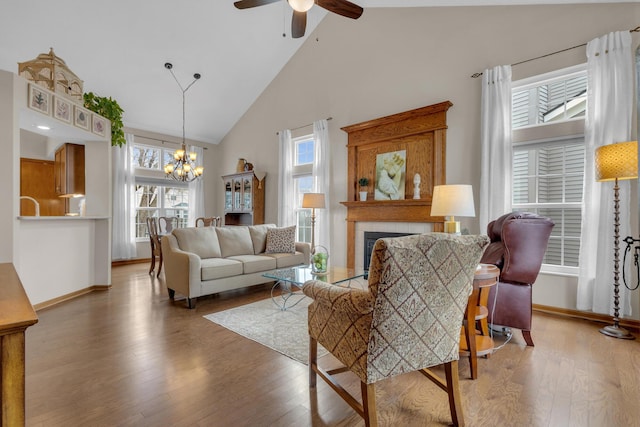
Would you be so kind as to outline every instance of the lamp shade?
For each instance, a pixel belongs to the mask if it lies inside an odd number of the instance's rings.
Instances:
[[[637,141],[630,141],[628,142],[621,142],[598,147],[595,152],[596,180],[601,181],[623,180],[634,179],[638,177],[638,154]]]
[[[472,187],[471,185],[439,185],[434,187],[431,209],[431,216],[452,216],[475,217],[475,211]]]
[[[324,193],[304,193],[302,203],[302,208],[325,208],[325,197]]]

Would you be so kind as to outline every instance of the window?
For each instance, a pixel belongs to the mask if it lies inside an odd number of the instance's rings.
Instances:
[[[294,189],[295,194],[294,199],[294,206],[300,207],[302,204],[303,193],[313,192],[313,165],[315,158],[315,143],[312,135],[305,135],[292,140],[294,147],[294,163],[293,167]],[[311,242],[311,226],[310,221],[311,209],[296,208],[297,228],[297,241],[304,242]]]
[[[159,147],[135,144],[133,148],[133,157],[132,161],[136,169],[135,201],[136,205],[135,220],[137,239],[144,239],[148,237],[146,221],[148,217],[178,217],[178,227],[186,227],[188,222],[188,185],[171,180],[167,180],[164,176],[164,165],[173,158],[173,150]]]
[[[515,89],[516,81],[512,93],[512,128],[516,129],[526,126],[533,126],[548,123],[554,123],[579,118],[584,118],[586,110],[587,88],[587,77],[585,69],[569,73],[543,81],[535,81],[528,84],[520,84]]]
[[[545,271],[577,273],[581,226],[581,213],[585,154],[584,139],[584,117],[586,109],[587,80],[585,67],[581,66],[513,83],[512,95],[513,165],[512,210],[533,212],[551,218],[555,223],[543,262]]]

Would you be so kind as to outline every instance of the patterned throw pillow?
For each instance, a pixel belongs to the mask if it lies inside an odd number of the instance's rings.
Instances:
[[[267,232],[266,243],[266,253],[295,253],[295,238],[296,226],[277,228],[269,228]]]

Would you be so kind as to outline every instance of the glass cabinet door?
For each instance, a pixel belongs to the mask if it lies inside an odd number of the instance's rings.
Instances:
[[[233,209],[233,198],[232,185],[232,181],[230,180],[226,180],[225,183],[225,201],[224,210],[227,211],[232,211]]]
[[[244,180],[244,184],[243,193],[244,203],[243,210],[250,211],[253,209],[252,202],[252,178],[250,177],[245,177]]]
[[[241,197],[242,191],[242,179],[240,178],[236,178],[233,182],[234,189],[233,192],[233,197],[234,203],[233,210],[238,211],[242,210],[242,206],[241,205],[242,201]]]

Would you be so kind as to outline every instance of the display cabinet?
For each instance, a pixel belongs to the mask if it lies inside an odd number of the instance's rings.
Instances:
[[[255,225],[264,223],[264,179],[259,181],[252,170],[247,172],[239,173],[222,176],[224,184],[224,211],[225,225]]]

